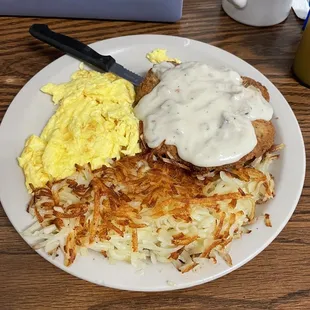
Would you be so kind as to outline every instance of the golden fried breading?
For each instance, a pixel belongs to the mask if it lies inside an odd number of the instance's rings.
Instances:
[[[265,154],[274,144],[275,130],[271,121],[260,120],[256,120],[252,122],[255,131],[257,139],[257,144],[253,150],[238,161],[231,164],[218,167],[199,167],[181,159],[178,155],[177,148],[172,145],[167,145],[163,143],[158,147],[151,150],[154,155],[171,160],[171,162],[192,170],[198,173],[202,173],[214,170],[221,170],[229,168],[238,168],[242,167],[247,163]],[[152,91],[153,89],[160,81],[151,68],[147,74],[145,80],[136,88],[136,99],[135,104],[137,104],[141,98]],[[246,87],[253,86],[260,90],[264,98],[269,102],[270,98],[267,88],[260,83],[248,77],[242,77],[244,86]],[[143,126],[140,126],[141,136],[141,142],[142,148],[146,151],[150,151],[143,139]]]

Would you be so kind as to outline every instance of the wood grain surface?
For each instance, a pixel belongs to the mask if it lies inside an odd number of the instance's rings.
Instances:
[[[35,253],[21,238],[11,225],[2,208],[0,208],[0,309],[179,309],[305,309],[310,309],[310,243],[309,239],[310,223],[310,178],[307,174],[302,196],[295,212],[289,223],[272,244],[248,264],[228,275],[213,282],[189,289],[171,292],[157,293],[147,293],[119,291],[98,286],[76,278],[58,269]],[[304,136],[307,152],[310,148],[310,90],[298,84],[291,76],[290,69],[301,34],[301,23],[292,12],[287,20],[279,25],[262,29],[238,24],[225,15],[221,8],[219,0],[185,0],[183,17],[180,22],[173,24],[89,20],[0,17],[0,119],[2,119],[10,103],[16,94],[29,79],[49,63],[63,54],[32,38],[28,33],[29,26],[34,22],[47,23],[57,31],[62,31],[87,43],[124,35],[151,33],[182,36],[203,41],[224,49],[240,57],[261,71],[278,87],[292,107],[301,127]]]

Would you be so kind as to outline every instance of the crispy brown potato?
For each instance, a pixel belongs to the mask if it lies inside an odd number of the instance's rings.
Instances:
[[[232,164],[218,167],[199,167],[183,160],[178,156],[177,147],[170,145],[162,144],[157,148],[152,150],[153,154],[163,158],[167,158],[172,159],[174,163],[180,164],[181,166],[186,167],[198,173],[202,173],[215,170],[219,170],[231,168],[238,168],[242,167],[247,163],[264,154],[274,145],[275,130],[271,121],[257,120],[252,122],[254,127],[257,139],[257,144],[253,150],[238,161]],[[159,78],[153,73],[152,69],[150,69],[141,85],[136,90],[136,99],[135,104],[137,104],[142,97],[151,92],[156,85],[160,82]],[[244,86],[246,87],[253,86],[259,89],[265,99],[269,102],[270,98],[267,88],[260,83],[248,77],[242,77]],[[146,152],[147,148],[145,141],[143,141],[143,126],[140,126],[141,134],[141,144]]]

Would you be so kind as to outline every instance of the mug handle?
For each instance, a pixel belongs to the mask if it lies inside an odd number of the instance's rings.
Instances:
[[[236,7],[239,9],[243,9],[246,5],[247,4],[247,0],[227,0],[231,3]]]

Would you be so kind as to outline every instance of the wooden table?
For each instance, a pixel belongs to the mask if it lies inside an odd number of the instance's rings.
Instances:
[[[258,309],[310,309],[310,244],[309,240],[310,220],[310,178],[307,174],[304,191],[298,206],[291,220],[275,241],[265,250],[253,260],[238,270],[213,282],[193,288],[179,291],[159,293],[146,293],[119,291],[98,286],[76,278],[58,269],[44,260],[25,243],[11,225],[2,208],[0,208],[0,309],[93,309]],[[48,23],[53,29],[64,32],[88,43],[117,36],[148,33],[182,36],[203,41],[224,49],[244,59],[263,73],[278,87],[292,107],[303,131],[307,151],[310,147],[310,90],[301,86],[291,77],[290,69],[301,34],[301,23],[292,12],[285,23],[265,29],[254,28],[238,24],[225,15],[220,6],[220,1],[208,0],[185,0],[184,14],[181,22],[173,24],[52,19],[0,17],[0,69],[0,120],[4,115],[5,111],[16,94],[29,79],[49,63],[63,54],[32,38],[28,33],[29,26],[34,22]]]

